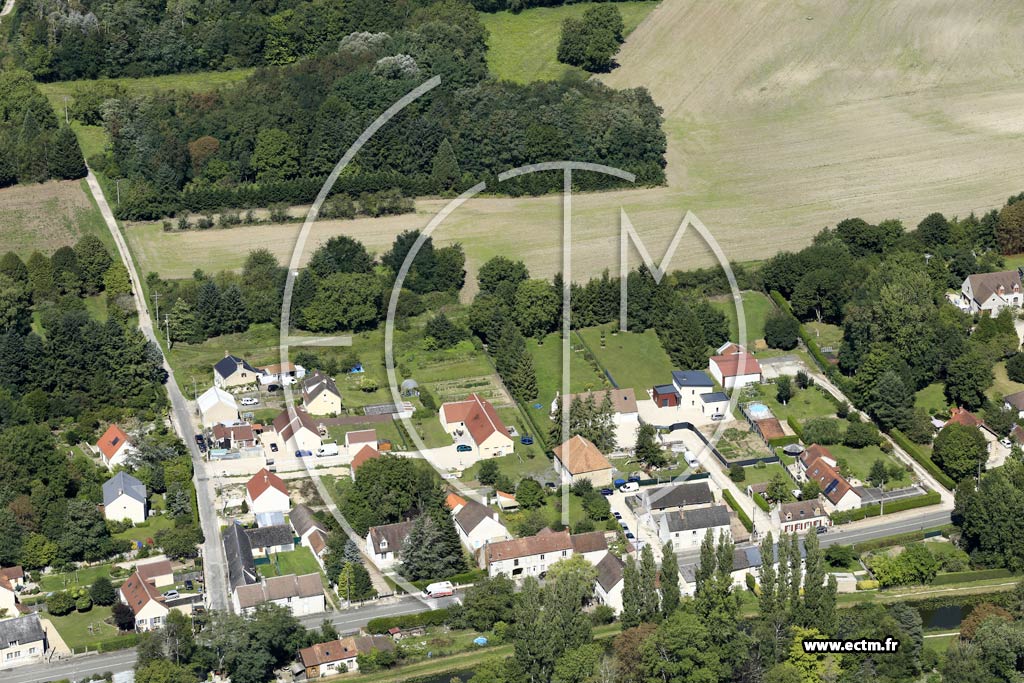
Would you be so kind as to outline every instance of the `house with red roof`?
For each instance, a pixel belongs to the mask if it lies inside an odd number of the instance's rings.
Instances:
[[[757,360],[742,346],[729,342],[716,349],[716,354],[709,359],[709,371],[716,382],[726,389],[731,389],[761,382],[763,378],[761,368]]]
[[[561,482],[566,485],[571,485],[583,479],[588,479],[594,487],[599,487],[611,486],[613,479],[613,468],[611,464],[595,445],[583,436],[575,435],[563,444],[554,448],[553,466]]]
[[[269,512],[276,512],[287,513],[291,508],[288,493],[288,489],[285,483],[279,476],[263,467],[246,484],[246,501],[252,514],[259,514]]]
[[[365,446],[369,446],[374,449],[379,448],[378,437],[375,429],[365,429],[367,430],[350,431],[345,434],[345,444],[349,454],[357,453]]]
[[[356,479],[358,468],[369,460],[380,458],[381,454],[373,447],[367,444],[362,446],[353,458],[350,464],[350,474],[353,481]]]
[[[513,450],[513,441],[506,427],[490,402],[474,393],[463,401],[446,403],[441,406],[439,418],[443,427],[459,445],[469,445],[482,457],[496,457],[511,454]]]
[[[103,462],[108,469],[112,470],[117,466],[123,464],[135,450],[131,443],[129,436],[116,424],[111,424],[98,441],[94,448],[95,452],[99,454]]]
[[[170,609],[165,603],[165,598],[155,586],[152,580],[147,580],[137,571],[119,586],[119,595],[122,602],[132,609],[135,616],[136,631],[147,631],[161,628],[165,622]]]
[[[799,457],[799,470],[807,481],[817,481],[825,498],[831,505],[832,511],[842,511],[854,509],[861,507],[862,501],[861,497],[850,483],[839,473],[836,460],[826,448],[817,444],[812,444]]]

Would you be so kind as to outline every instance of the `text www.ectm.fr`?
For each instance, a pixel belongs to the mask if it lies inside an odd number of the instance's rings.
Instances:
[[[866,639],[846,640],[837,640],[815,639],[802,641],[805,653],[895,653],[898,649],[901,642],[888,636],[885,640]]]

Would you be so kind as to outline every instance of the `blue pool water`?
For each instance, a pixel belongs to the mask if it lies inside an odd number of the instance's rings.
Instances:
[[[746,408],[747,413],[752,419],[757,420],[771,418],[772,414],[769,408],[765,405],[761,403],[751,403]]]

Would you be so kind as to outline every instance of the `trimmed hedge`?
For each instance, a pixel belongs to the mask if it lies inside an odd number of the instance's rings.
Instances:
[[[778,307],[792,315],[793,315],[792,308],[789,302],[776,290],[772,290],[769,294],[770,298],[775,302]]]
[[[857,590],[875,590],[879,588],[880,582],[876,580],[860,580],[856,582],[856,586]]]
[[[947,525],[934,529],[919,530],[861,542],[853,545],[854,551],[858,554],[887,547],[906,544],[921,541],[932,536],[932,532],[938,531],[941,534],[947,536],[956,530],[955,526],[951,525]]]
[[[771,439],[768,442],[770,447],[774,449],[778,447],[782,447],[800,442],[800,437],[796,435],[785,435],[787,436],[778,437]]]
[[[98,651],[102,653],[115,651],[125,649],[136,646],[138,642],[140,634],[136,633],[130,633],[117,636],[115,640],[109,640],[101,642],[98,646]]]
[[[884,505],[884,515],[936,504],[942,502],[939,492],[931,491],[925,494],[901,499]],[[882,512],[881,505],[874,504],[853,510],[834,513],[831,517],[834,524],[843,524],[864,519],[868,517],[879,516]]]
[[[417,627],[440,626],[447,622],[449,613],[447,608],[426,611],[411,614],[387,616],[371,619],[366,626],[367,631],[372,634],[385,634],[391,628],[396,627],[405,629]]]
[[[753,530],[753,524],[750,518],[743,509],[737,502],[729,490],[723,488],[723,496],[727,503],[733,508],[744,527],[748,532]]]
[[[766,513],[770,511],[770,507],[768,503],[760,493],[754,492],[753,497],[754,501],[757,505],[760,508]]]
[[[919,464],[927,470],[941,485],[950,490],[955,489],[955,482],[944,472],[924,453],[914,444],[898,429],[894,428],[889,432],[889,436]]]
[[[802,428],[799,424],[792,416],[787,417],[787,423],[796,435],[798,440],[802,440],[803,436]]]
[[[991,579],[1008,578],[1013,578],[1019,575],[1003,568],[985,570],[954,572],[938,574],[932,582],[932,585],[944,585]]]

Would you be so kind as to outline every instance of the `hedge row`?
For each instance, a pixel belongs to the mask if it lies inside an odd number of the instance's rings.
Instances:
[[[760,493],[754,492],[753,497],[754,501],[758,507],[762,509],[766,513],[770,511],[770,507],[768,503]]]
[[[723,496],[726,501],[733,509],[736,512],[739,519],[747,531],[749,532],[753,531],[753,524],[751,520],[740,505],[737,502],[729,490],[723,488]]]
[[[941,485],[950,490],[955,488],[955,482],[944,472],[924,453],[914,444],[898,429],[894,428],[889,432],[889,436],[920,465],[926,469]]]
[[[798,440],[802,440],[803,436],[801,427],[797,421],[791,416],[787,418],[787,423],[794,432]]]
[[[404,629],[419,627],[438,626],[445,624],[448,619],[449,613],[446,608],[426,611],[411,614],[387,616],[371,619],[366,626],[368,632],[372,634],[380,634],[387,633],[389,629],[396,627]]]
[[[884,514],[890,514],[898,512],[937,504],[942,501],[939,492],[931,491],[925,494],[901,499],[884,505]],[[878,516],[883,513],[881,507],[878,503],[852,510],[834,513],[831,517],[834,524],[843,524],[864,519],[868,517]]]
[[[1017,575],[1005,568],[972,571],[954,572],[938,574],[932,582],[932,585],[944,585],[991,579],[1008,578],[1013,578]]]
[[[775,302],[777,306],[791,315],[793,315],[791,304],[776,290],[772,290],[769,294],[770,298]]]
[[[785,435],[787,436],[777,437],[769,440],[769,445],[773,450],[778,447],[781,447],[800,442],[800,437],[796,435]]]
[[[876,580],[858,580],[856,583],[857,590],[875,590],[879,588],[880,582]]]

